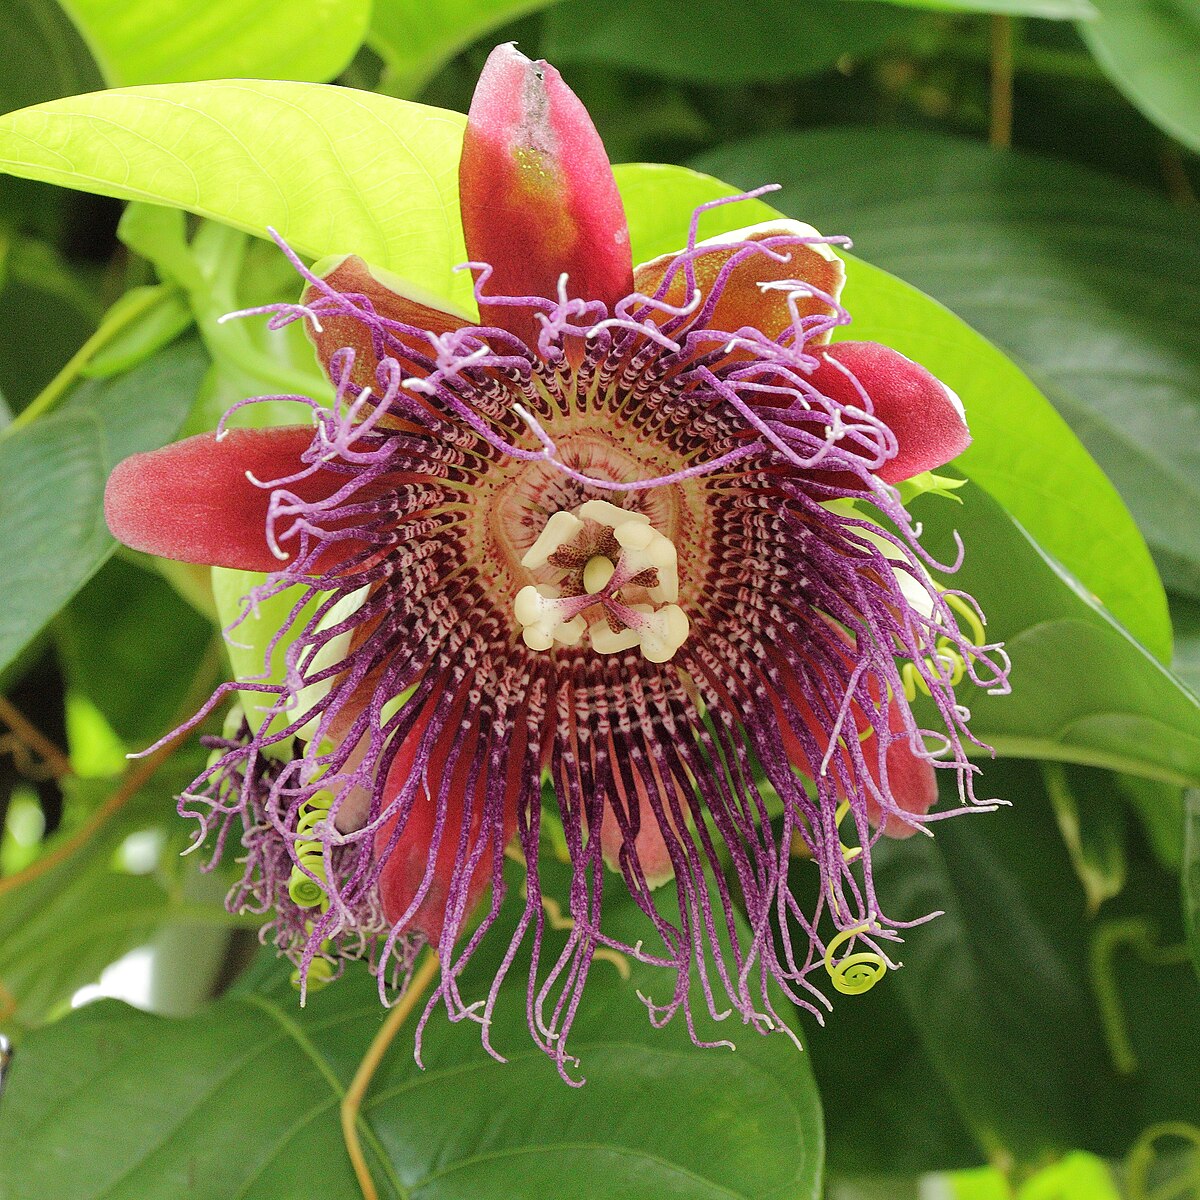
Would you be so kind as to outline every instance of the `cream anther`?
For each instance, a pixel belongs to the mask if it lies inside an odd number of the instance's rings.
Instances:
[[[531,584],[521,588],[514,600],[514,612],[527,647],[539,651],[579,644],[585,634],[593,651],[610,655],[639,646],[645,659],[658,664],[670,660],[690,634],[690,621],[679,606],[678,557],[673,541],[652,526],[648,517],[602,500],[589,500],[572,512],[560,511],[551,515],[538,538],[522,558],[522,565],[533,572],[547,568],[561,572],[562,586],[552,583]]]

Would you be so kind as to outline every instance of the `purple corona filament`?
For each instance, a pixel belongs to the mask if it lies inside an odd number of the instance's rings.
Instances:
[[[711,249],[696,236],[701,206],[687,244],[651,294],[634,292],[615,305],[569,298],[564,278],[557,297],[492,295],[488,267],[474,263],[476,299],[534,315],[535,345],[495,326],[434,333],[384,314],[366,292],[340,291],[276,239],[307,285],[304,303],[251,309],[276,328],[301,319],[317,334],[352,324],[360,334],[329,358],[337,395],[330,408],[298,396],[313,412],[311,443],[287,477],[251,481],[271,495],[265,536],[280,566],[245,598],[245,612],[293,587],[292,619],[266,650],[285,645],[283,681],[243,680],[236,688],[261,696],[263,721],[210,741],[215,758],[179,801],[219,860],[237,845],[246,865],[229,907],[271,915],[263,933],[308,976],[315,961],[368,960],[387,999],[403,988],[420,946],[432,943],[443,970],[420,1027],[440,1002],[451,1020],[474,1020],[489,1051],[492,1008],[522,946],[528,947],[527,1011],[532,1038],[571,1079],[568,1037],[595,953],[603,947],[664,969],[664,991],[643,999],[656,1026],[682,1012],[695,1041],[694,1006],[764,1031],[787,1029],[768,987],[820,1018],[829,1001],[821,984],[831,945],[848,933],[884,961],[908,924],[884,916],[871,873],[871,848],[889,818],[913,828],[998,802],[975,797],[968,709],[955,694],[945,656],[956,654],[964,682],[995,693],[1008,690],[1005,652],[961,629],[958,613],[974,602],[933,582],[958,568],[926,554],[896,490],[877,476],[899,447],[863,381],[842,364],[851,398],[838,400],[817,386],[815,343],[851,318],[836,298],[802,279],[773,281],[791,316],[779,333],[715,324],[729,279],[748,261],[787,263],[799,248],[845,240],[781,234],[727,243],[725,266],[703,287],[697,270]],[[538,654],[516,639],[512,597],[524,580],[517,561],[548,514],[628,495],[654,526],[674,529],[693,632],[667,663],[564,646]],[[574,879],[564,907],[573,923],[564,950],[546,963],[540,867],[543,770],[550,775]],[[528,895],[492,987],[463,995],[462,970],[495,925],[508,890],[503,868],[509,845],[525,863]],[[953,777],[958,804],[933,813],[904,809],[893,792],[894,749]],[[625,886],[646,915],[645,937],[630,945],[602,928],[604,891]],[[818,901],[807,912],[787,884],[791,847],[802,847],[822,876]],[[388,877],[419,825],[426,839],[398,913]],[[298,870],[324,893],[321,906],[298,906],[288,889]],[[904,667],[929,696],[922,725],[905,698]],[[678,906],[659,903],[652,889],[664,873],[675,879]],[[314,500],[304,486],[319,475],[336,481]],[[751,935],[738,933],[732,876]],[[782,805],[770,814],[760,780],[766,779]],[[638,848],[654,833],[653,871]],[[594,598],[581,594],[565,612],[584,611]],[[492,884],[478,920],[479,881]],[[363,378],[364,345],[377,369]],[[439,921],[423,918],[436,897]]]

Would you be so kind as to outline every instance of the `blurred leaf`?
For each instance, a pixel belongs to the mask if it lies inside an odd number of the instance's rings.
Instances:
[[[1143,644],[1161,659],[1170,656],[1170,628],[1162,589],[1138,530],[1107,479],[1035,387],[1004,355],[952,314],[910,286],[853,257],[847,263],[846,302],[855,319],[848,335],[885,342],[927,366],[966,400],[974,443],[954,464],[989,493],[1057,560],[1096,594]],[[683,168],[632,164],[616,168],[630,220],[635,262],[682,247],[693,207],[735,190],[719,182]],[[708,236],[769,218],[772,209],[759,201],[716,208],[702,223],[701,236]],[[969,557],[979,549],[968,540]]]
[[[32,239],[15,238],[7,255],[7,277],[0,295],[5,319],[0,324],[0,383],[15,410],[23,409],[56,374],[94,330],[102,311],[83,279],[77,278],[55,249],[46,243]]]
[[[1017,1200],[1122,1200],[1111,1171],[1101,1159],[1084,1152],[1076,1151],[1068,1154],[1058,1162],[1044,1168],[1022,1186],[1017,1195]]]
[[[90,837],[77,846],[65,846],[72,833],[63,829],[42,853],[51,860],[26,881],[11,879],[0,881],[4,899],[0,909],[0,997],[7,995],[13,1010],[4,1018],[26,1029],[40,1024],[55,1007],[69,1000],[76,989],[97,979],[103,968],[149,937],[170,915],[225,921],[219,907],[210,913],[194,909],[166,890],[163,879],[112,868],[114,851],[130,834],[147,829],[163,829],[176,825],[172,795],[192,777],[204,753],[195,743],[159,772]],[[122,781],[69,779],[63,782],[76,826],[111,797]]]
[[[125,292],[116,304],[142,305],[146,300],[153,300],[152,305],[141,312],[135,321],[112,338],[85,366],[82,373],[89,377],[106,377],[130,370],[170,343],[192,324],[192,313],[178,292],[168,287],[147,285]]]
[[[436,1010],[424,1034],[422,1072],[411,1057],[412,1024],[402,1031],[366,1095],[364,1147],[383,1196],[446,1200],[585,1195],[591,1200],[656,1196],[814,1200],[820,1193],[822,1119],[807,1059],[785,1039],[736,1030],[738,1053],[693,1048],[681,1020],[654,1031],[634,990],[659,995],[668,981],[654,969],[633,963],[626,981],[612,962],[596,961],[572,1037],[588,1084],[570,1089],[529,1041],[520,955],[499,1002],[490,1038],[511,1060],[503,1065],[488,1058],[471,1021],[453,1026]],[[0,1136],[0,1174],[12,1200],[52,1193],[60,1200],[176,1197],[183,1177],[194,1200],[225,1200],[236,1194],[291,1200],[298,1195],[348,1196],[356,1191],[338,1124],[338,1102],[382,1017],[374,983],[361,966],[299,1008],[282,964],[269,964],[267,992],[234,994],[200,1018],[168,1022],[107,1002],[84,1009],[25,1040],[15,1061]],[[507,939],[496,930],[460,979],[464,993],[486,995]],[[615,895],[606,899],[606,921],[625,938],[646,919]],[[54,1137],[34,1135],[50,1119]],[[509,919],[523,904],[514,896]]]
[[[1182,855],[1182,792],[1179,786],[1127,775],[1115,775],[1113,780],[1121,796],[1138,814],[1142,828],[1159,862],[1169,870],[1178,871]]]
[[[897,919],[915,919],[941,909],[945,915],[906,933],[902,968],[886,980],[908,1011],[925,1048],[954,1097],[958,1111],[990,1154],[1006,1152],[1027,1163],[1048,1153],[1113,1138],[1115,1096],[1100,1024],[1088,990],[1083,958],[1083,896],[1073,878],[1034,767],[996,763],[983,776],[988,792],[1012,801],[1013,809],[939,823],[935,837],[878,842],[873,853],[877,888],[884,910]]]
[[[991,13],[1015,16],[1025,16],[1055,20],[1077,19],[1086,22],[1096,16],[1096,8],[1092,0],[892,0],[906,6],[946,12],[979,13]]]
[[[1194,600],[1171,595],[1170,611],[1175,633],[1175,646],[1173,669],[1195,694],[1200,695],[1200,604]]]
[[[726,0],[571,0],[547,14],[542,51],[554,63],[589,62],[692,83],[740,84],[778,80],[819,72],[832,66],[843,56],[863,57],[876,53],[912,26],[914,17],[891,5],[866,2],[844,3],[839,0],[761,0],[732,10]]]
[[[108,471],[128,455],[162,446],[175,436],[194,399],[207,359],[200,345],[192,338],[176,342],[127,373],[103,379],[86,380],[74,387],[61,407],[63,412],[91,412],[101,420]]]
[[[1193,962],[1198,976],[1200,976],[1200,789],[1189,789],[1185,794],[1182,881],[1184,920]]]
[[[56,629],[60,653],[69,686],[87,695],[130,749],[139,750],[162,733],[176,715],[213,636],[212,627],[157,574],[141,569],[118,557],[111,559],[74,599]]]
[[[1058,763],[1048,763],[1042,767],[1047,791],[1074,869],[1087,897],[1089,913],[1094,915],[1103,903],[1120,892],[1126,881],[1125,819],[1112,776],[1092,768],[1068,767]]]
[[[758,138],[705,156],[702,165],[748,187],[772,180],[784,183],[779,206],[826,231],[852,234],[860,253],[938,298],[1027,367],[1122,492],[1170,585],[1200,597],[1200,402],[1200,328],[1190,315],[1200,284],[1200,217],[1137,187],[1060,161],[992,149],[963,139],[894,130],[843,129]],[[974,426],[980,407],[972,392],[962,390]],[[1190,74],[1200,82],[1200,42]],[[1089,516],[1099,534],[1108,522]]]
[[[1036,771],[1013,763],[988,768],[988,789],[1012,801],[1014,809],[991,817],[957,820],[938,826],[936,839],[880,844],[876,853],[878,887],[893,915],[914,917],[937,906],[947,915],[908,934],[904,967],[895,978],[933,1059],[950,1083],[962,1113],[993,1150],[1026,1161],[1075,1146],[1108,1156],[1122,1156],[1147,1123],[1167,1118],[1195,1120],[1198,1105],[1192,1081],[1200,1061],[1200,992],[1189,972],[1178,969],[1174,950],[1143,961],[1138,950],[1120,949],[1106,959],[1098,979],[1106,992],[1105,1025],[1100,1024],[1099,996],[1090,990],[1094,969],[1080,891],[1070,878]],[[1115,927],[1155,923],[1141,914],[1156,911],[1173,881],[1141,856],[1131,867],[1130,887],[1113,904],[1114,919],[1096,925],[1093,939],[1107,938]],[[1109,1056],[1108,1025],[1113,1005],[1131,1049],[1132,1065],[1120,1079]]]
[[[100,76],[83,42],[54,0],[0,0],[0,44],[9,49],[20,47],[20,52],[8,52],[4,58],[4,70],[0,74],[0,113],[65,96],[91,90],[101,85]]]
[[[1194,150],[1200,150],[1200,5],[1194,0],[1095,0],[1101,18],[1080,27],[1082,35],[1103,69],[1133,104],[1160,128]]]
[[[89,577],[112,547],[102,516],[103,490],[108,468],[100,422],[93,413],[65,413],[45,419],[0,440],[0,477],[5,481],[0,496],[0,526],[6,530],[5,604],[0,609],[0,667],[7,666]]]
[[[374,0],[368,42],[384,61],[388,71],[386,86],[390,93],[407,97],[416,96],[425,84],[455,53],[499,26],[552,4],[555,0],[439,0],[434,5],[422,0]]]
[[[201,6],[189,0],[83,0],[59,0],[86,41],[110,86],[169,83],[230,77],[324,81],[335,77],[350,61],[364,38],[370,11],[370,0],[318,0],[305,6],[299,20],[295,5],[285,0],[257,0],[250,6],[242,0],[209,0]]]
[[[7,532],[5,602],[0,612],[0,669],[7,665],[92,575],[116,547],[104,524],[102,505],[105,480],[115,463],[129,454],[162,445],[174,435],[190,405],[206,360],[193,341],[173,346],[125,376],[86,382],[72,392],[61,412],[0,436],[0,522]]]
[[[457,204],[457,169],[464,119],[460,115],[354,90],[313,84],[244,80],[130,88],[59,101],[0,117],[0,170],[69,187],[183,208],[262,237],[271,225],[299,252],[315,258],[353,251],[379,266],[418,281],[424,289],[470,302],[470,276],[450,270],[466,258]]]

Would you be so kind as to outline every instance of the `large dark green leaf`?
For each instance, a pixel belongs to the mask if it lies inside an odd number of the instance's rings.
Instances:
[[[638,965],[626,980],[612,962],[597,962],[573,1037],[588,1082],[581,1090],[567,1087],[528,1039],[518,959],[491,1029],[492,1042],[511,1059],[506,1066],[487,1058],[469,1021],[452,1027],[437,1012],[425,1032],[423,1073],[412,1062],[411,1030],[403,1031],[366,1098],[367,1151],[384,1197],[453,1200],[578,1195],[594,1200],[677,1197],[693,1200],[814,1200],[820,1193],[822,1122],[808,1060],[785,1039],[720,1028],[738,1043],[737,1053],[693,1049],[681,1021],[655,1032],[634,989],[658,996],[667,980]],[[338,1101],[382,1018],[373,982],[361,967],[299,1009],[281,963],[269,966],[267,991],[232,996],[195,1020],[169,1021],[103,1002],[29,1037],[19,1049],[0,1127],[0,1190],[8,1200],[56,1199],[175,1200],[183,1181],[192,1200],[292,1200],[299,1195],[357,1195],[338,1126]],[[464,993],[484,995],[500,953],[495,942],[462,979]],[[612,904],[613,928],[628,938],[643,920],[627,902]]]
[[[779,207],[827,231],[850,234],[861,254],[941,300],[1027,367],[1113,480],[1136,516],[1169,584],[1200,596],[1200,453],[1200,328],[1190,317],[1200,285],[1200,218],[1130,184],[1057,161],[992,149],[961,139],[904,131],[842,129],[759,138],[707,154],[700,165],[746,186],[780,181]]]
[[[985,1147],[1028,1160],[1076,1146],[1114,1157],[1124,1154],[1143,1127],[1171,1115],[1192,1122],[1199,1116],[1193,1077],[1200,1063],[1200,991],[1187,968],[1164,961],[1142,961],[1140,950],[1120,933],[1131,923],[1153,927],[1155,939],[1171,939],[1177,921],[1159,907],[1172,882],[1144,853],[1131,863],[1129,887],[1091,923],[1085,916],[1085,897],[1070,869],[1037,768],[1010,762],[985,769],[986,791],[1011,801],[1013,808],[990,815],[963,817],[937,825],[935,838],[879,843],[874,854],[881,903],[891,916],[914,918],[938,909],[945,915],[906,934],[902,968],[882,983],[905,1008],[962,1117]],[[1118,1074],[1113,1036],[1124,1037],[1132,1055]],[[1097,970],[1094,945],[1098,940],[1115,947]]]
[[[194,342],[182,342],[123,376],[87,382],[75,390],[60,413],[6,433],[0,439],[0,526],[6,530],[5,604],[0,612],[0,668],[8,664],[92,575],[116,547],[104,524],[102,507],[105,479],[115,463],[128,454],[162,445],[178,430],[194,397],[205,366],[204,354]]]
[[[4,0],[0,5],[0,44],[10,50],[20,46],[21,52],[5,53],[3,71],[0,75],[0,111],[7,111],[101,86],[100,76],[85,46],[54,0]]]
[[[1188,940],[1197,974],[1200,975],[1200,789],[1189,789],[1185,794],[1182,882],[1184,918]]]
[[[1149,119],[1194,150],[1200,150],[1200,6],[1195,0],[1095,0],[1100,18],[1080,27],[1083,37],[1110,78]]]
[[[759,0],[734,11],[722,0],[571,0],[547,14],[542,51],[555,63],[591,62],[684,81],[732,84],[785,79],[830,68],[843,55],[860,56],[877,52],[914,23],[912,15],[884,4],[830,0]]]

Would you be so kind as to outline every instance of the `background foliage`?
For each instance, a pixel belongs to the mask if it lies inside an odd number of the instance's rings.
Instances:
[[[188,739],[130,765],[124,758],[169,730],[227,672],[206,574],[116,549],[99,509],[106,472],[123,456],[211,426],[226,405],[246,394],[324,389],[302,339],[216,318],[237,306],[292,296],[295,279],[260,235],[272,223],[305,255],[353,251],[465,303],[454,189],[461,117],[488,48],[505,39],[556,62],[592,112],[615,162],[618,172],[639,260],[680,246],[692,206],[732,189],[779,181],[773,206],[856,242],[846,295],[857,336],[880,339],[928,365],[966,399],[976,442],[956,465],[969,480],[963,507],[917,501],[934,551],[960,529],[970,550],[963,576],[1014,655],[1014,697],[978,702],[974,727],[1001,752],[984,784],[1013,807],[878,850],[878,888],[896,913],[946,912],[907,941],[904,966],[866,995],[840,998],[826,1029],[797,1018],[803,1056],[784,1038],[738,1037],[738,1053],[692,1051],[681,1028],[651,1031],[636,996],[656,979],[622,962],[598,965],[577,1030],[589,1086],[568,1091],[525,1041],[519,995],[502,1011],[492,1038],[513,1057],[505,1068],[483,1057],[470,1031],[430,1024],[423,1074],[399,1041],[374,1078],[357,1124],[379,1194],[420,1200],[531,1196],[1023,1200],[1200,1197],[1200,537],[1200,160],[1200,11],[1193,0],[563,0],[322,0],[318,3],[0,0],[0,169],[0,514],[6,575],[0,630],[0,1024],[16,1051],[0,1104],[0,1198],[357,1196],[337,1112],[382,1017],[364,972],[298,1006],[286,971],[220,903],[228,880],[200,874],[169,800],[200,761]],[[708,233],[760,219],[759,203],[711,213]],[[126,993],[137,969],[144,1012],[96,994]]]

